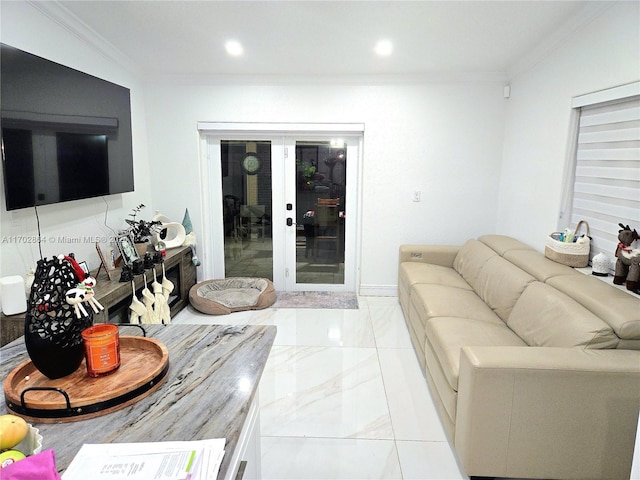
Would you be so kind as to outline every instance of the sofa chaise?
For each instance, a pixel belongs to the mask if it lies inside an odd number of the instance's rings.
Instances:
[[[430,388],[445,430],[465,472],[473,477],[551,478],[594,479],[629,478],[640,406],[640,299],[599,279],[554,262],[518,240],[500,235],[485,235],[459,246],[402,245],[399,254],[399,299],[415,351]]]

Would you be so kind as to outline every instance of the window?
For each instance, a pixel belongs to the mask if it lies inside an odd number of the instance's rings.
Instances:
[[[589,224],[591,238],[591,258],[602,251],[612,259],[616,249],[619,223],[640,230],[640,81],[631,84],[574,98],[572,105],[575,109],[575,134],[570,152],[563,208],[560,215],[559,229],[574,228],[581,219]]]

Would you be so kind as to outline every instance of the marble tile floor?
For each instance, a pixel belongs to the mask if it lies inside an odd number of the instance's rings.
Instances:
[[[204,315],[190,308],[183,310],[173,319],[173,323],[220,324],[269,324],[278,326],[278,333],[260,385],[262,470],[263,478],[276,480],[295,479],[337,480],[342,479],[467,479],[450,448],[434,406],[426,382],[415,357],[397,298],[385,297],[359,297],[359,310],[268,309],[215,317]]]

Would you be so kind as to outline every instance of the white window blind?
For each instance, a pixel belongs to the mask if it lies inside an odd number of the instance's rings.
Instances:
[[[575,150],[575,165],[570,222],[570,228],[574,229],[580,220],[586,220],[589,225],[592,239],[591,257],[603,251],[613,260],[618,241],[617,236],[620,222],[640,231],[640,95],[624,98],[579,107],[579,120]]]

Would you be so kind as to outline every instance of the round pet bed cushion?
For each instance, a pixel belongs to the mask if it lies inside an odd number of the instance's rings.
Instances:
[[[244,310],[264,309],[272,305],[276,299],[276,293],[273,284],[270,280],[263,278],[239,277],[208,280],[196,284],[190,289],[189,298],[191,305],[200,312],[213,315],[221,315]]]

